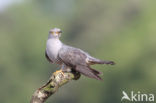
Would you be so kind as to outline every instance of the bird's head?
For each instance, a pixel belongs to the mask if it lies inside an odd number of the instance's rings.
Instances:
[[[62,32],[61,29],[57,28],[53,28],[55,29],[51,29],[49,32],[50,37],[57,38],[59,38],[60,37]]]

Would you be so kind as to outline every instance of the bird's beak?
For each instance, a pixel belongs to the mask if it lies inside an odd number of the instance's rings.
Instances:
[[[62,32],[63,31],[59,31],[58,34],[61,34]]]
[[[57,35],[61,35],[62,33],[62,31],[60,31],[56,32]]]

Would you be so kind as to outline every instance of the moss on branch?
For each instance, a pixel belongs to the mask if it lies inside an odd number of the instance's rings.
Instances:
[[[47,99],[49,97],[57,91],[59,87],[60,87],[72,80],[78,80],[80,77],[80,73],[76,72],[71,72],[73,71],[69,72],[64,72],[60,70],[55,72],[54,72],[47,83],[35,91],[33,95],[30,103],[44,103]]]

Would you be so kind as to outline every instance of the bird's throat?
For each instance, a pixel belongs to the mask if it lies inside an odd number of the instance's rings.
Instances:
[[[46,50],[48,55],[50,58],[50,59],[55,60],[53,59],[57,58],[59,51],[61,48],[62,47],[62,43],[59,39],[55,38],[50,38],[52,39],[48,39],[47,42],[47,46]]]

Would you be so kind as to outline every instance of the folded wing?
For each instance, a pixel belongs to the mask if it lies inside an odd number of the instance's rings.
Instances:
[[[62,47],[62,48],[59,53],[59,57],[62,61],[63,63],[69,66],[75,67],[73,69],[88,77],[97,79],[98,80],[102,80],[100,76],[98,76],[102,73],[96,70],[91,68],[86,61],[87,57],[88,59],[88,54],[79,49],[66,46]]]
[[[64,63],[67,65],[71,66],[82,65],[87,66],[86,61],[87,55],[81,50],[76,48],[65,46],[63,46],[59,52],[59,56],[58,54],[59,57],[63,62]]]

